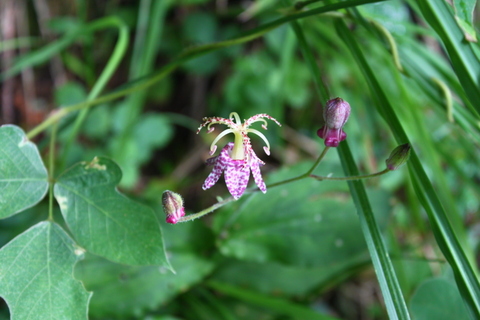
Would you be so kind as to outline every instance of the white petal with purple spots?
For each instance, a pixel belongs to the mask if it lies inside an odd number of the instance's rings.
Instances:
[[[214,165],[212,171],[206,179],[202,187],[203,190],[206,190],[213,186],[219,179],[231,159],[228,153],[233,149],[233,144],[234,143],[230,142],[223,148],[219,156],[211,158],[206,161],[207,165]]]

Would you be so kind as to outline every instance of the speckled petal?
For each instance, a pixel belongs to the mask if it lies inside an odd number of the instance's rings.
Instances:
[[[247,187],[249,179],[250,173],[250,167],[246,164],[244,160],[235,160],[231,159],[227,165],[224,176],[227,187],[230,193],[235,199],[239,199],[243,194]]]
[[[264,193],[266,193],[267,189],[264,181],[263,180],[260,169],[260,165],[263,165],[263,162],[257,157],[253,151],[252,152],[250,160],[250,166],[253,177],[256,184],[260,190]]]
[[[233,160],[229,157],[229,153],[232,149],[234,144],[230,141],[221,151],[219,156],[211,158],[206,161],[207,165],[214,165],[212,171],[206,179],[202,187],[203,190],[206,190],[213,186],[219,179],[222,174],[226,168],[228,163]]]
[[[219,157],[220,156],[214,156],[216,157],[208,158],[205,162],[205,164],[209,166],[214,166],[216,163]]]

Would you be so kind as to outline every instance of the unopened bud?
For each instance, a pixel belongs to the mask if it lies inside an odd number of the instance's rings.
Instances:
[[[172,224],[176,224],[179,220],[179,219],[185,215],[185,210],[183,204],[183,200],[180,194],[167,190],[162,194],[162,199],[163,209],[166,215],[166,222]]]
[[[389,157],[386,161],[387,168],[390,170],[395,170],[399,168],[401,166],[409,159],[411,148],[410,144],[407,143],[396,147],[391,153]]]
[[[324,116],[325,124],[322,128],[317,131],[317,135],[321,138],[325,140],[325,145],[329,147],[337,147],[340,142],[346,139],[346,134],[342,129],[349,117],[351,109],[349,104],[342,99],[337,97],[337,98],[327,101],[326,105],[324,109]]]

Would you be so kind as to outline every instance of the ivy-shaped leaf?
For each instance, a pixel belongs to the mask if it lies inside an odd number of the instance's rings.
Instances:
[[[57,225],[51,222],[41,222],[18,236],[0,250],[0,294],[5,300],[9,306],[12,320],[19,319],[38,320],[49,319],[87,319],[88,305],[91,294],[86,291],[80,282],[73,278],[73,268],[75,264],[83,254],[83,250],[77,247],[70,237]]]
[[[48,187],[48,176],[47,171],[43,163],[36,146],[28,140],[24,132],[18,127],[11,125],[0,126],[0,218],[5,218],[22,211],[38,203],[46,194]]]
[[[67,224],[78,243],[90,252],[116,262],[132,265],[161,265],[171,268],[165,253],[164,244],[159,222],[153,210],[143,205],[128,199],[116,190],[116,186],[121,179],[121,171],[117,164],[106,158],[95,158],[91,163],[81,162],[65,172],[58,180],[54,188],[54,195],[60,206],[61,211]]]

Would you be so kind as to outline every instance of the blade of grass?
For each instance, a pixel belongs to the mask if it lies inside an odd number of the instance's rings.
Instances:
[[[390,319],[410,319],[407,307],[396,275],[395,270],[389,257],[388,252],[375,219],[371,206],[362,181],[359,180],[355,181],[348,181],[349,189],[356,207],[362,229],[372,260],[373,265],[376,273]],[[345,175],[350,176],[360,175],[347,142],[343,141],[337,148]]]
[[[58,54],[69,46],[80,36],[86,34],[95,32],[106,28],[110,28],[115,24],[114,20],[119,20],[119,17],[108,16],[107,17],[101,18],[85,25],[80,24],[75,28],[67,32],[63,37],[35,51],[32,51],[18,58],[13,66],[9,69],[0,74],[0,81],[2,81],[18,74],[25,68],[36,66],[49,61],[54,56]]]
[[[405,37],[398,37],[401,49],[402,62],[407,71],[407,74],[413,79],[422,87],[422,91],[429,96],[432,101],[435,101],[434,106],[442,106],[442,96],[438,95],[438,85],[431,78],[439,79],[443,82],[464,101],[469,102],[462,89],[455,75],[450,68],[450,64],[446,61],[425,48],[424,46]],[[480,141],[480,127],[478,119],[471,116],[470,110],[462,106],[454,100],[453,103],[453,116],[455,121],[467,132],[472,135],[478,141]]]
[[[316,85],[315,87],[320,101],[327,101],[330,97],[329,89],[327,85],[322,81],[321,75],[314,56],[308,45],[302,29],[300,25],[297,21],[290,22],[290,24],[296,35],[298,40],[301,52],[310,68],[310,70],[313,74],[313,78]]]
[[[456,21],[452,10],[449,6],[446,1],[431,0],[417,1],[416,2],[425,19],[436,32],[442,41],[448,53],[454,70],[468,97],[474,109],[475,118],[480,119],[480,106],[477,101],[480,101],[480,63],[472,48],[472,44],[465,40],[464,34]]]
[[[161,40],[166,14],[173,1],[168,0],[158,1],[144,0],[140,2],[140,10],[138,19],[137,32],[135,39],[134,49],[129,77],[130,80],[144,76],[153,68],[158,47],[157,43]],[[132,130],[143,108],[147,93],[146,89],[135,92],[128,96],[126,103],[128,106],[128,114],[125,118],[127,122],[123,124],[123,129],[119,136],[120,142],[117,149],[113,151],[115,155],[121,154],[128,138],[132,135]]]
[[[450,189],[445,172],[442,168],[444,158],[440,155],[438,151],[441,147],[434,140],[431,134],[429,134],[431,129],[429,128],[423,118],[424,108],[402,108],[401,111],[407,111],[408,118],[399,116],[403,123],[407,123],[411,124],[411,128],[410,132],[414,132],[417,141],[421,141],[423,153],[423,161],[432,171],[437,173],[432,179],[435,183],[438,194],[443,201],[444,206],[454,230],[463,247],[468,248],[467,236],[463,224],[463,220],[457,207]],[[406,83],[402,80],[402,76],[397,72],[393,72],[392,77],[397,84],[403,104],[409,106],[415,105],[413,98],[408,89]],[[474,257],[469,257],[472,262]]]
[[[428,215],[437,243],[453,269],[459,288],[471,311],[476,318],[480,318],[480,286],[477,277],[462,248],[452,228],[442,204],[439,199],[432,184],[428,178],[418,157],[413,149],[408,164],[410,174],[420,200]],[[389,125],[394,135],[396,140],[399,144],[408,142],[409,140],[401,124],[396,115],[396,112],[390,103],[365,58],[358,44],[352,34],[342,20],[335,24],[339,36],[344,41],[356,60],[358,65],[362,71],[371,91],[371,96],[378,112],[383,115],[384,119]]]
[[[382,237],[371,208],[369,200],[362,182],[358,181],[350,181],[348,185],[357,210],[362,231],[367,244],[372,261],[384,299],[387,311],[391,319],[410,319],[409,315],[399,283]],[[294,21],[291,25],[299,41],[300,46],[317,85],[316,87],[320,98],[329,98],[330,94],[327,86],[323,82],[312,52],[307,43],[302,29],[298,22]],[[346,176],[354,176],[359,175],[359,173],[349,147],[345,140],[337,149]]]

